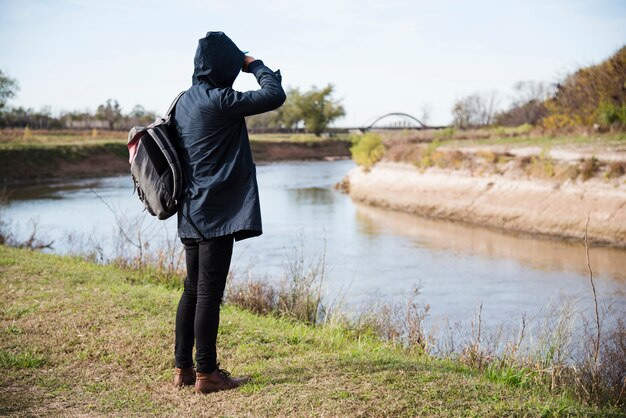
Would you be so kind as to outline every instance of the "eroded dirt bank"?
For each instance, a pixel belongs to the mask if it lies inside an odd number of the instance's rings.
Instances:
[[[559,182],[530,178],[516,178],[494,173],[477,175],[466,171],[433,167],[421,169],[412,164],[393,162],[379,162],[368,172],[359,167],[349,171],[342,185],[354,200],[381,207],[390,208],[429,217],[461,221],[518,232],[570,239],[579,239],[583,237],[588,214],[590,218],[588,233],[590,241],[618,247],[626,247],[626,183],[593,178],[586,181],[570,180]]]
[[[65,178],[94,177],[129,173],[128,153],[126,143],[105,143],[103,144],[43,146],[5,148],[0,150],[0,183],[14,183],[45,180],[53,178]],[[294,160],[316,160],[338,158],[345,158],[350,156],[349,141],[333,140],[325,140],[317,142],[292,142],[282,141],[278,142],[252,141],[251,145],[254,157],[257,162],[264,162]]]

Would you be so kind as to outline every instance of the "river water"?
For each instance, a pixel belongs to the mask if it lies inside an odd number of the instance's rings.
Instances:
[[[517,236],[480,227],[422,218],[407,214],[357,204],[333,187],[355,164],[349,160],[317,162],[281,162],[257,166],[264,231],[262,236],[235,243],[232,268],[236,276],[250,275],[267,280],[279,280],[290,260],[298,258],[293,249],[300,249],[305,264],[324,261],[324,285],[327,301],[342,302],[345,310],[362,310],[379,301],[403,301],[415,285],[421,288],[419,300],[430,305],[429,320],[467,321],[475,315],[478,306],[482,304],[482,320],[491,324],[518,322],[524,314],[531,316],[545,312],[548,306],[564,297],[574,298],[584,310],[591,306],[591,292],[583,244]],[[52,251],[60,253],[74,252],[98,244],[103,254],[115,254],[118,234],[116,216],[125,222],[142,226],[144,240],[152,243],[151,249],[163,242],[176,242],[175,219],[163,222],[142,214],[142,205],[133,194],[129,175],[23,186],[9,191],[10,200],[1,207],[2,215],[16,236],[27,237],[35,224],[42,239],[54,240]],[[615,315],[626,315],[626,250],[592,247],[590,257],[601,305],[612,304]]]

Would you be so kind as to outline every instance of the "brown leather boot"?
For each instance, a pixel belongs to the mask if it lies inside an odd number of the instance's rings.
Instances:
[[[174,385],[176,387],[191,386],[195,384],[196,380],[196,373],[193,367],[189,367],[187,368],[175,368]]]
[[[218,369],[211,373],[206,373],[198,372],[196,377],[195,388],[195,393],[208,393],[236,388],[246,383],[251,379],[247,376],[238,378],[231,377],[229,372],[218,367]]]

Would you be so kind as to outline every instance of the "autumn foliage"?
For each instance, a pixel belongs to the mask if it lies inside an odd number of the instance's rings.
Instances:
[[[626,45],[608,59],[596,65],[582,68],[565,78],[557,87],[555,94],[544,103],[549,113],[542,121],[543,127],[547,129],[565,129],[575,127],[595,127],[626,129]]]

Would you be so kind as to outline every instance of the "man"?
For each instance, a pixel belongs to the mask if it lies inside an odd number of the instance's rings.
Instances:
[[[252,156],[244,117],[273,110],[281,106],[286,98],[281,82],[280,71],[273,72],[260,61],[246,55],[223,32],[209,32],[199,43],[195,56],[192,85],[177,103],[173,118],[173,126],[179,139],[180,157],[183,162],[185,186],[178,213],[178,234],[185,247],[187,275],[176,315],[175,370],[174,386],[195,385],[195,392],[204,393],[235,388],[248,381],[247,377],[235,378],[218,366],[216,351],[216,341],[219,323],[219,313],[232,254],[233,242],[260,235],[262,230],[256,171]],[[239,92],[232,89],[233,82],[242,70],[255,76],[261,88],[255,91]],[[193,367],[192,350],[195,338],[196,348],[196,372]]]

